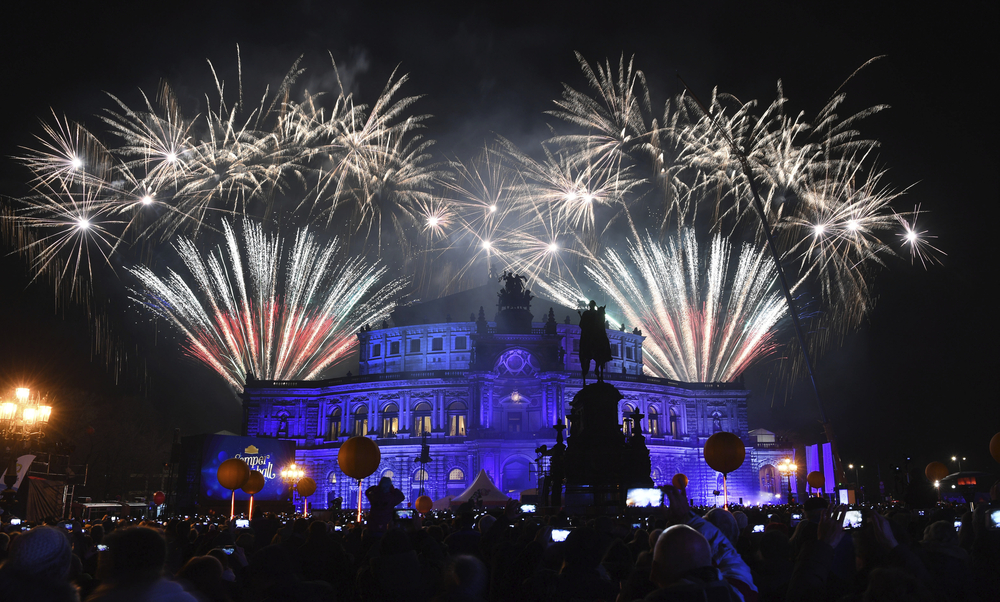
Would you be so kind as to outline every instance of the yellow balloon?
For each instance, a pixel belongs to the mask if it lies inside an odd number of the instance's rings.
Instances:
[[[706,441],[704,448],[704,454],[706,462],[710,467],[719,472],[726,473],[732,472],[739,468],[745,460],[746,450],[743,441],[734,434],[726,432],[717,432]]]
[[[217,470],[217,477],[221,486],[227,489],[232,490],[239,489],[245,485],[250,477],[250,470],[245,461],[235,458],[230,458],[221,463]]]
[[[815,489],[820,489],[824,487],[825,479],[823,473],[819,471],[812,471],[806,475],[806,480],[809,485]]]
[[[304,477],[299,480],[296,486],[296,489],[300,497],[308,497],[316,491],[316,483],[311,477]]]
[[[417,511],[422,514],[426,513],[432,508],[433,502],[429,496],[423,495],[417,498],[414,505]]]
[[[260,492],[265,487],[265,479],[262,473],[258,471],[251,471],[248,480],[241,488],[244,492],[250,495],[254,495]]]
[[[340,448],[338,454],[338,464],[343,472],[349,477],[360,480],[369,476],[377,470],[381,459],[381,453],[377,444],[367,437],[356,436],[348,439]]]
[[[996,433],[992,438],[989,445],[990,454],[991,454],[995,461],[1000,462],[1000,433]]]
[[[947,466],[943,463],[938,461],[932,461],[925,468],[925,476],[932,482],[939,481],[948,475],[949,473]]]
[[[680,489],[685,489],[690,481],[687,476],[681,473],[676,473],[672,479],[672,484],[675,488]]]

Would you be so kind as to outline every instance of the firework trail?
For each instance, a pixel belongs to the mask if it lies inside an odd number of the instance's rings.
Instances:
[[[250,375],[267,380],[298,380],[318,378],[328,368],[344,358],[356,341],[354,334],[365,324],[387,317],[404,282],[396,279],[383,283],[387,268],[369,264],[357,257],[345,260],[338,256],[342,249],[336,240],[331,244],[320,243],[307,228],[299,229],[290,245],[275,236],[266,236],[260,225],[244,219],[241,238],[227,221],[223,221],[225,244],[203,257],[192,239],[181,237],[174,246],[190,273],[187,278],[170,269],[164,278],[143,265],[129,270],[142,285],[133,290],[133,299],[156,315],[167,320],[183,337],[187,352],[223,376],[233,386],[241,389]]]
[[[693,230],[686,229],[663,245],[648,236],[629,241],[627,255],[609,249],[601,260],[593,259],[586,264],[585,272],[594,285],[623,315],[626,323],[640,325],[646,338],[643,351],[647,369],[659,376],[686,382],[726,382],[734,380],[748,367],[773,352],[779,344],[778,325],[787,314],[787,307],[776,285],[776,269],[765,252],[745,243],[738,252],[721,234],[713,234],[703,251]],[[556,280],[551,286],[541,285],[563,303],[573,306],[588,298],[580,292],[579,284]]]

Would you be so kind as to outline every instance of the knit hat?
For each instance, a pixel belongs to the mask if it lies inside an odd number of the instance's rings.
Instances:
[[[64,579],[70,570],[71,549],[67,536],[59,530],[52,527],[40,526],[22,534],[12,542],[8,564],[16,572],[40,579]]]
[[[745,513],[741,511],[736,511],[732,513],[734,518],[736,519],[737,525],[740,531],[741,531],[747,527],[749,520]]]

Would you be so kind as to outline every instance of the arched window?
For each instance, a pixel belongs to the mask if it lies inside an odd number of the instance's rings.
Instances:
[[[382,428],[381,433],[383,437],[395,437],[398,431],[399,422],[398,407],[395,403],[390,403],[383,408],[381,413],[382,423]]]
[[[387,478],[392,479],[394,476],[394,471],[390,469],[386,470],[382,473],[381,478]]]
[[[463,402],[457,401],[449,405],[447,410],[448,416],[448,436],[466,436],[467,410],[467,406]]]
[[[657,437],[661,436],[658,412],[655,407],[649,405],[647,412],[648,429],[651,437]]]
[[[465,478],[464,471],[459,468],[454,468],[449,472],[448,479],[451,482],[460,481],[464,482]]]
[[[429,478],[427,471],[421,468],[414,472],[413,479],[414,483],[421,482],[426,482]]]
[[[629,416],[634,411],[634,407],[629,404],[625,404],[622,410],[622,423],[621,429],[625,436],[627,437],[631,436],[631,420]]]
[[[283,437],[288,438],[289,418],[288,414],[284,412],[278,415],[277,437]]]
[[[713,433],[716,433],[722,431],[722,426],[721,422],[722,420],[722,416],[720,412],[717,411],[712,413],[712,425]]]
[[[342,424],[342,413],[340,407],[334,409],[330,416],[330,439],[336,439],[341,436]]]
[[[680,418],[675,408],[671,407],[669,411],[670,430],[670,434],[672,438],[676,439],[680,438]]]
[[[421,436],[425,433],[431,435],[432,425],[431,414],[432,408],[430,404],[426,402],[419,402],[413,410],[414,435]]]
[[[328,483],[334,486],[337,482],[336,472],[331,470],[328,476]]]
[[[353,431],[356,436],[364,436],[368,434],[368,411],[367,407],[362,405],[355,410],[354,415]]]

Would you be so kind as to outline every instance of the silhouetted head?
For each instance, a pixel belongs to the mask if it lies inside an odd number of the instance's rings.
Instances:
[[[681,575],[689,571],[699,568],[712,566],[712,558],[710,545],[703,535],[687,525],[675,525],[663,531],[656,544],[650,576],[650,580],[658,586],[662,588],[672,583]]]

